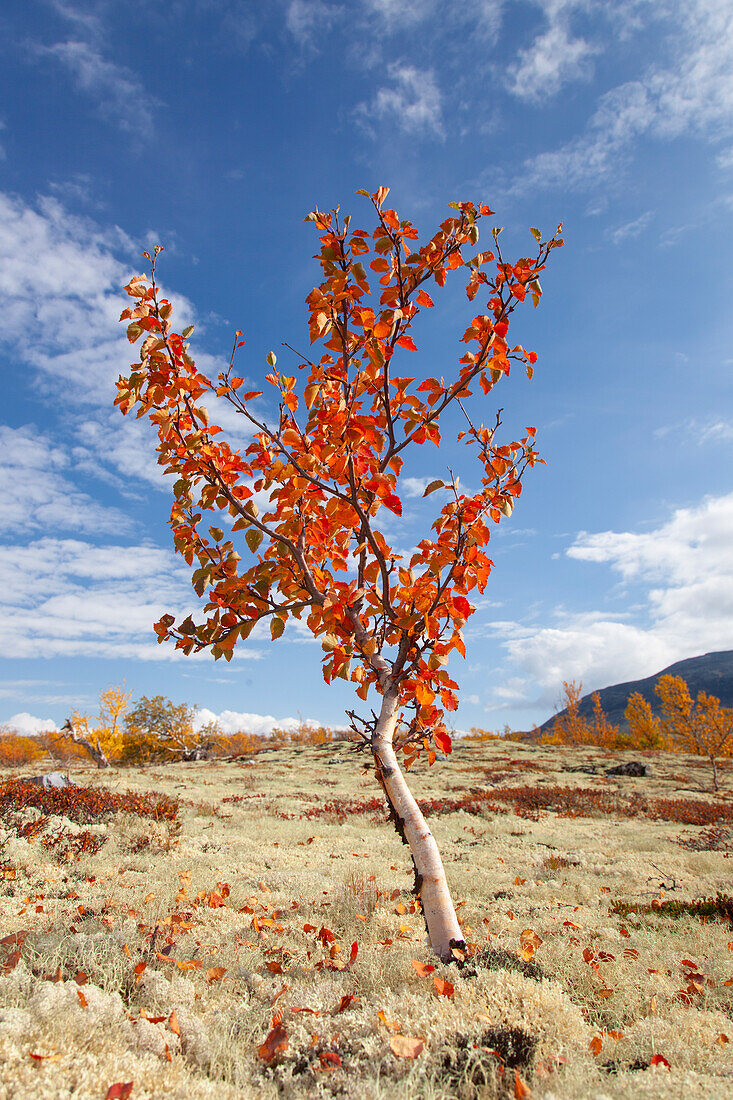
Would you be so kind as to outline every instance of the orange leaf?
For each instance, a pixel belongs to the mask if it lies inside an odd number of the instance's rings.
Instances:
[[[175,1010],[173,1010],[168,1018],[168,1025],[171,1031],[176,1035],[180,1036],[180,1028]]]
[[[402,505],[399,497],[395,494],[389,493],[382,498],[382,503],[391,511],[400,516],[402,515]]]
[[[399,1026],[396,1022],[388,1020],[384,1012],[380,1010],[377,1015],[380,1020],[391,1030],[396,1030]]]
[[[652,1056],[649,1064],[655,1066],[660,1065],[669,1070],[671,1069],[671,1065],[665,1057],[660,1054],[656,1054]]]
[[[515,1067],[514,1074],[514,1096],[515,1100],[531,1100],[532,1095],[531,1091],[521,1078],[517,1069]]]
[[[37,1061],[47,1060],[52,1061],[57,1061],[61,1059],[62,1055],[58,1053],[47,1055],[43,1055],[29,1052],[29,1057],[34,1060]]]
[[[408,335],[403,335],[398,339],[396,343],[400,346],[409,350],[417,351],[417,348],[412,338]]]
[[[602,1039],[600,1035],[595,1035],[590,1042],[589,1047],[591,1053],[595,1055],[599,1055],[602,1051],[602,1045],[603,1047]]]
[[[424,963],[418,960],[413,959],[412,964],[418,975],[422,977],[426,976],[431,973],[436,969],[433,965]]]
[[[454,985],[450,982],[439,977],[440,976],[434,975],[434,982],[435,988],[438,994],[449,998],[453,996],[454,992]]]
[[[87,1000],[85,996],[81,990],[77,990],[77,996],[82,1008],[87,1008],[88,1004]]]
[[[399,1058],[415,1060],[424,1048],[424,1042],[422,1039],[399,1035],[395,1035],[390,1039],[389,1044],[390,1048],[395,1056]]]
[[[211,982],[221,980],[227,971],[226,969],[220,966],[207,969],[206,974],[207,982]]]
[[[334,1052],[327,1051],[319,1054],[319,1060],[322,1067],[331,1069],[340,1067],[342,1063],[339,1055]]]

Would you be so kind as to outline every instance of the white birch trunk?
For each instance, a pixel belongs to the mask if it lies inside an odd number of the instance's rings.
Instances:
[[[465,952],[466,944],[455,911],[437,844],[399,766],[393,744],[398,708],[398,691],[389,689],[384,696],[372,743],[372,748],[378,778],[384,790],[399,834],[410,849],[416,875],[416,892],[419,894],[431,948],[442,961],[447,962],[459,957],[453,954],[453,948]]]

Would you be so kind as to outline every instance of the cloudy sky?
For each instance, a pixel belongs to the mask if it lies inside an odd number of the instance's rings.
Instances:
[[[468,654],[453,670],[462,688],[457,727],[528,728],[554,711],[563,679],[582,680],[586,690],[653,673],[675,660],[733,646],[733,442],[730,242],[733,211],[733,10],[728,0],[241,0],[25,0],[0,14],[0,358],[4,393],[0,415],[0,720],[25,728],[62,721],[72,707],[92,710],[100,690],[112,684],[199,705],[231,727],[258,729],[301,716],[337,725],[354,701],[347,684],[327,689],[320,679],[320,646],[289,630],[277,644],[254,633],[229,666],[203,655],[185,660],[155,641],[151,624],[162,612],[194,609],[196,600],[166,527],[169,490],[157,469],[151,433],[113,410],[114,381],[131,359],[118,316],[126,301],[120,287],[144,265],[139,253],[158,241],[166,246],[161,272],[182,323],[196,321],[192,353],[214,373],[239,327],[248,340],[240,368],[258,389],[267,350],[307,344],[305,297],[318,277],[308,210],[338,205],[369,222],[359,187],[391,186],[390,204],[427,234],[457,198],[490,203],[515,257],[530,252],[529,226],[565,225],[566,247],[553,255],[539,311],[517,317],[513,335],[540,355],[534,382],[512,378],[499,395],[508,434],[534,424],[547,466],[536,468],[514,513],[491,541],[495,570],[467,632]],[[409,363],[409,373],[450,374],[471,308],[454,277]],[[456,452],[418,454],[406,471],[405,521],[388,532],[397,547],[412,547],[430,524],[419,493]]]

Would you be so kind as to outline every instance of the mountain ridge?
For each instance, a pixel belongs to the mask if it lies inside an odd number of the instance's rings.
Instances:
[[[648,701],[655,715],[659,715],[659,700],[654,691],[658,679],[664,675],[680,676],[686,681],[690,694],[694,700],[701,690],[719,698],[723,707],[733,708],[733,650],[716,651],[675,662],[651,676],[636,680],[615,684],[598,690],[602,708],[611,723],[627,730],[624,712],[630,695],[638,691]],[[580,717],[591,718],[593,713],[592,695],[597,692],[592,692],[582,696],[579,706]],[[566,714],[565,708],[545,721],[536,731],[540,734],[549,733],[556,719]]]

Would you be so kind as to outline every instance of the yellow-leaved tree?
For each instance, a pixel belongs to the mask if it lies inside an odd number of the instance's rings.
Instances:
[[[563,712],[557,715],[550,733],[541,737],[541,743],[546,744],[577,746],[585,745],[610,749],[618,748],[620,744],[619,728],[611,723],[603,710],[598,691],[592,695],[593,717],[590,721],[579,712],[582,692],[582,682],[563,681]]]
[[[660,677],[654,691],[659,697],[662,714],[660,725],[662,735],[674,751],[687,752],[706,757],[710,765],[714,790],[719,790],[718,759],[733,755],[733,709],[721,707],[720,699],[701,690],[694,703],[689,692],[688,685],[682,677],[667,675]]]
[[[93,717],[74,711],[61,728],[58,736],[55,740],[61,742],[70,740],[84,749],[100,768],[109,768],[113,760],[117,761],[122,757],[124,740],[124,719],[129,707],[131,693],[126,692],[119,687],[114,686],[100,692],[98,715]]]

